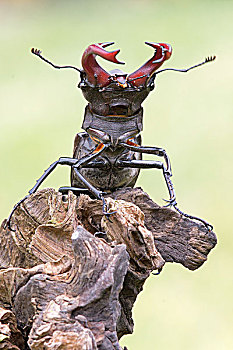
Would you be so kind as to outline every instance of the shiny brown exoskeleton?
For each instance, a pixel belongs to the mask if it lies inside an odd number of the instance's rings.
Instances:
[[[77,134],[75,140],[73,158],[61,157],[48,168],[29,192],[30,195],[35,192],[45,179],[58,165],[69,165],[71,169],[71,187],[62,187],[58,190],[64,193],[69,190],[73,190],[76,194],[87,191],[103,202],[103,211],[106,216],[110,215],[105,204],[104,195],[122,187],[134,187],[141,168],[154,168],[161,169],[168,189],[169,195],[168,205],[174,207],[178,212],[187,217],[201,221],[209,230],[213,227],[202,219],[183,213],[177,206],[175,191],[171,180],[172,172],[169,157],[164,149],[157,147],[147,147],[141,145],[141,136],[143,117],[142,103],[148,95],[154,88],[154,81],[157,74],[167,70],[185,72],[215,59],[215,57],[207,58],[204,62],[183,70],[170,68],[157,71],[159,67],[172,55],[172,49],[169,44],[161,43],[145,43],[154,48],[154,56],[133,73],[128,74],[117,69],[107,73],[96,61],[96,55],[115,63],[122,64],[116,57],[120,50],[108,52],[105,48],[114,43],[100,43],[91,45],[86,49],[82,57],[82,70],[72,66],[59,66],[55,65],[43,57],[40,50],[32,49],[32,53],[57,69],[68,68],[77,70],[80,74],[81,80],[78,86],[81,90],[88,103],[86,107],[82,126],[84,132]],[[154,161],[142,160],[143,153],[162,157],[163,161]],[[16,204],[8,220],[9,227],[11,217],[17,206],[29,196],[27,196]]]

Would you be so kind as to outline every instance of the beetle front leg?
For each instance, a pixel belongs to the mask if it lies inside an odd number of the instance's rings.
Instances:
[[[83,184],[97,199],[101,199],[102,201],[102,191],[100,191],[95,187],[88,181],[83,176],[80,172],[81,169],[85,167],[89,167],[87,166],[92,163],[92,161],[100,155],[105,149],[109,147],[109,145],[101,143],[96,148],[93,152],[91,152],[78,160],[77,161],[77,158],[75,163],[72,167],[76,175]]]
[[[86,188],[98,199],[102,201],[103,205],[103,213],[109,220],[109,216],[115,213],[115,211],[113,212],[108,212],[108,208],[104,196],[105,193],[99,190],[90,183],[80,172],[81,169],[87,167],[104,167],[108,164],[107,163],[101,162],[94,164],[92,161],[100,155],[104,150],[110,146],[111,145],[107,144],[100,143],[93,152],[90,153],[79,160],[72,167],[76,175]]]
[[[79,179],[85,186],[97,199],[101,200],[103,204],[102,209],[103,207],[103,213],[109,220],[109,216],[115,213],[115,211],[113,212],[109,212],[108,209],[107,204],[105,200],[104,195],[105,193],[99,190],[95,187],[88,181],[87,181],[79,171],[79,167],[75,166],[73,168],[76,175]]]

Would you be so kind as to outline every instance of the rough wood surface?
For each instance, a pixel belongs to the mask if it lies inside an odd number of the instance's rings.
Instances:
[[[108,221],[102,213],[102,203],[83,194],[78,198],[71,192],[65,197],[52,189],[41,190],[29,197],[16,211],[12,219],[12,226],[15,231],[6,230],[3,223],[0,230],[0,349],[84,349],[95,350],[121,349],[118,340],[125,334],[133,332],[132,308],[137,296],[140,292],[146,279],[152,271],[161,269],[166,262],[178,262],[192,271],[202,265],[216,242],[215,234],[206,230],[202,224],[184,218],[171,209],[160,207],[152,201],[148,195],[139,188],[115,191],[107,200],[109,210],[115,212]]]

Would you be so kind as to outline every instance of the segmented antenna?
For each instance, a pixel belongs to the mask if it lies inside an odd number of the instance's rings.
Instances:
[[[81,73],[82,71],[76,67],[72,66],[61,66],[55,65],[51,62],[45,58],[41,55],[42,51],[38,49],[32,48],[31,50],[32,54],[36,55],[37,56],[42,60],[49,64],[53,67],[57,69],[59,69],[68,68],[73,69]]]
[[[129,79],[127,79],[127,82],[129,82],[137,80],[147,76],[148,77],[150,76],[147,74],[145,74],[138,77]]]
[[[206,60],[196,65],[190,67],[186,69],[179,69],[167,68],[159,71],[153,74],[157,75],[159,73],[166,71],[172,71],[183,72],[187,72],[192,69],[196,68],[207,63],[214,61],[216,58],[216,56],[210,56],[204,59]]]

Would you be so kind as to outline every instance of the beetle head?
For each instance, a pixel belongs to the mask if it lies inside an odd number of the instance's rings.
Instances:
[[[81,88],[84,96],[89,103],[92,111],[103,116],[110,114],[114,114],[128,116],[132,115],[140,110],[142,103],[154,87],[154,80],[156,75],[162,72],[167,71],[187,72],[190,70],[203,65],[214,60],[215,56],[206,58],[204,61],[187,69],[179,69],[169,68],[157,70],[172,54],[172,47],[168,44],[163,43],[145,42],[155,50],[153,56],[147,62],[134,72],[130,74],[125,73],[118,69],[108,72],[101,67],[96,60],[96,55],[114,63],[123,64],[116,57],[120,50],[107,52],[105,48],[113,44],[113,42],[106,42],[91,45],[86,49],[82,57],[82,62],[83,70],[70,65],[60,66],[56,65],[41,55],[41,50],[32,48],[31,52],[56,69],[73,69],[79,72],[81,76],[81,80],[78,86]]]

